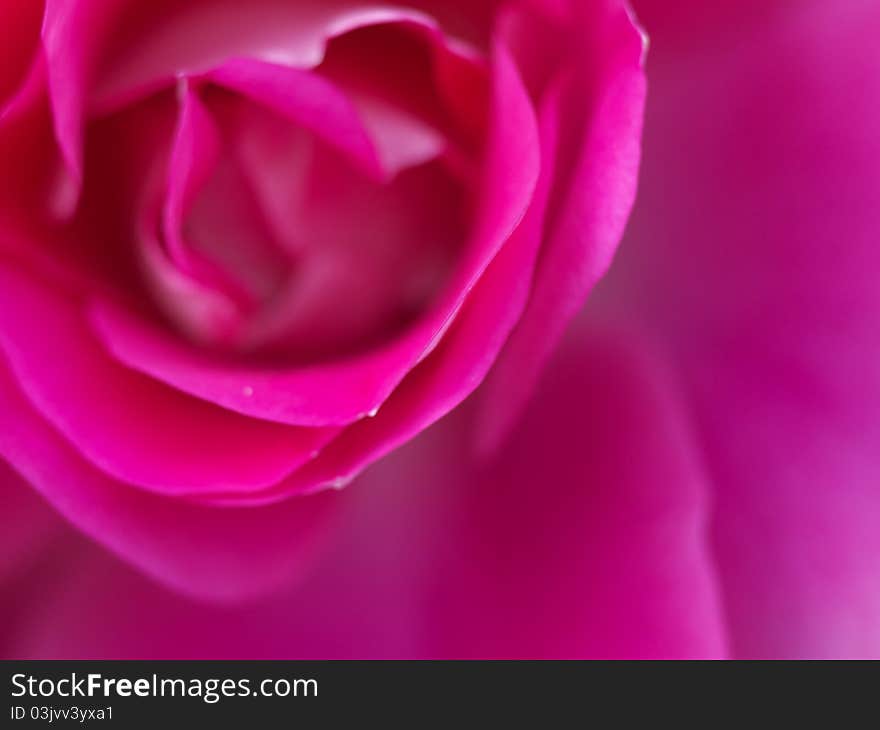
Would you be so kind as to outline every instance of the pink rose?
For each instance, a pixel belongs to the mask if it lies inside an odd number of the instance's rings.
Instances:
[[[590,289],[610,263],[635,194],[644,91],[643,40],[622,2],[612,0],[378,4],[346,0],[151,2],[120,0],[46,0],[45,7],[6,0],[0,6],[15,42],[4,46],[0,135],[0,413],[0,455],[76,527],[163,582],[188,594],[239,599],[287,581],[303,567],[341,501],[331,492],[460,404],[499,362],[499,382],[510,382],[500,426],[519,412],[544,360]]]
[[[92,511],[129,534],[126,553],[179,590],[169,589],[65,525],[12,470],[2,478],[5,511],[0,533],[0,581],[15,601],[0,602],[0,654],[33,658],[627,657],[880,657],[880,251],[880,52],[872,36],[880,23],[880,6],[869,0],[742,0],[726,3],[633,1],[652,40],[644,153],[638,202],[620,251],[528,398],[538,368],[552,341],[602,268],[575,256],[601,230],[615,230],[612,199],[599,194],[621,183],[619,165],[586,164],[629,149],[618,144],[629,80],[637,85],[637,60],[624,52],[605,103],[586,106],[612,115],[578,115],[544,84],[545,108],[558,99],[556,175],[548,193],[548,226],[524,312],[478,391],[441,422],[378,462],[345,491],[324,495],[337,530],[301,516],[300,507],[316,497],[228,511],[225,524],[201,503],[157,496],[107,480],[98,498],[84,504],[78,494],[95,470],[19,397],[0,436],[3,450],[20,429],[36,429],[29,478],[65,473],[56,504],[81,520]],[[286,576],[294,555],[302,571],[263,596],[220,605],[194,600],[180,592],[241,599],[243,588],[258,588],[272,563]],[[557,36],[542,36],[539,22],[526,23],[518,48],[534,59],[557,60]],[[297,518],[325,539],[306,561],[307,541],[291,546]],[[594,119],[582,155],[564,154],[585,119]],[[262,579],[244,583],[248,569]]]

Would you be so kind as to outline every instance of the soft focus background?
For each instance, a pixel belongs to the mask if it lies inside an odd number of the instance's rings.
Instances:
[[[880,5],[864,0],[701,3],[635,2],[652,42],[643,174],[637,209],[616,262],[555,358],[521,424],[492,459],[471,449],[480,394],[440,424],[378,465],[338,496],[345,504],[333,538],[302,584],[244,606],[205,605],[168,592],[66,527],[24,485],[15,487],[4,509],[14,518],[0,536],[3,600],[0,604],[0,655],[47,658],[578,656],[603,657],[880,657],[880,134]]]

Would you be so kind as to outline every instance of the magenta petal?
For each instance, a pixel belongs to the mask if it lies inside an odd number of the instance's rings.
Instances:
[[[91,334],[77,305],[32,279],[0,267],[0,349],[31,403],[95,465],[125,482],[172,494],[264,488],[277,482],[306,461],[337,433],[332,429],[300,429],[251,420],[192,399],[130,371],[109,359]]]
[[[452,657],[665,658],[724,657],[727,641],[714,570],[707,540],[709,488],[677,389],[654,352],[640,351],[630,338],[588,330],[564,348],[511,440],[486,467],[456,480],[455,493],[441,519],[446,564],[432,573],[431,620],[443,629],[432,637],[439,655]],[[459,425],[457,449],[467,448],[467,432]],[[449,489],[449,476],[438,478]]]
[[[62,522],[41,497],[0,458],[0,503],[2,507],[0,514],[0,583],[25,575],[34,568],[37,560],[44,555],[46,550],[62,532]]]
[[[705,539],[707,512],[706,485],[675,395],[653,361],[610,336],[590,334],[590,342],[565,349],[519,429],[493,466],[477,467],[465,460],[469,413],[461,411],[378,466],[344,496],[347,505],[340,542],[317,564],[309,580],[270,599],[232,610],[191,603],[148,582],[115,561],[88,551],[82,564],[71,558],[53,594],[35,577],[41,604],[1,651],[16,657],[234,658],[649,657],[723,657],[726,639]],[[21,590],[20,601],[34,600],[29,590]]]
[[[291,501],[270,509],[217,509],[202,507],[183,500],[151,495],[115,481],[85,462],[23,399],[14,383],[4,371],[0,377],[0,407],[7,417],[7,424],[0,434],[0,454],[9,459],[24,478],[75,526],[163,583],[187,594],[222,600],[236,600],[265,591],[290,580],[306,568],[314,548],[333,515],[336,496],[330,493],[307,499]]]
[[[221,152],[220,132],[190,84],[182,81],[179,87],[180,108],[168,169],[167,194],[163,215],[162,228],[171,259],[185,271],[190,267],[186,259],[187,253],[183,237],[184,218],[199,191],[205,184],[215,169]]]
[[[880,53],[875,38],[880,22],[880,6],[872,2],[832,3],[816,1],[777,4],[758,25],[733,20],[723,38],[713,36],[701,43],[658,29],[641,198],[607,294],[628,305],[675,355],[691,390],[717,492],[714,539],[735,654],[744,657],[880,657],[880,296]]]
[[[169,161],[164,203],[161,207],[161,222],[153,219],[154,212],[149,200],[143,202],[144,208],[138,212],[137,231],[141,262],[152,295],[166,315],[195,340],[211,339],[219,340],[233,332],[242,317],[236,301],[215,284],[216,271],[193,253],[184,237],[185,218],[198,194],[215,171],[221,152],[220,132],[194,90],[184,81],[179,86],[180,107]]]
[[[95,103],[99,110],[112,109],[133,98],[171,83],[179,76],[204,74],[234,58],[248,58],[296,69],[311,69],[323,62],[328,42],[335,37],[365,26],[403,21],[433,28],[430,18],[412,9],[394,5],[353,3],[348,0],[327,0],[299,2],[284,0],[250,0],[246,5],[237,0],[180,3],[173,0],[157,0],[149,7],[137,8],[135,3],[126,28],[128,42],[105,59],[97,85]]]
[[[447,142],[443,135],[415,116],[388,103],[365,94],[359,95],[349,92],[359,115],[372,140],[386,179],[392,178],[403,170],[424,164],[439,157],[447,147]]]
[[[544,364],[572,317],[580,310],[588,293],[608,268],[623,232],[636,193],[645,92],[645,80],[641,62],[644,39],[620,4],[613,3],[603,26],[606,57],[594,75],[566,72],[568,103],[588,107],[586,126],[576,131],[576,141],[562,137],[559,158],[574,166],[566,186],[561,173],[554,194],[555,216],[550,222],[526,310],[489,378],[484,416],[479,429],[480,448],[488,450],[496,446],[518,417]],[[572,106],[565,113],[576,119],[578,114]]]
[[[3,55],[3,61],[0,65],[0,111],[5,106],[5,102],[19,89],[36,57],[39,46],[39,34],[43,11],[43,3],[38,0],[27,2],[0,2],[0,45]]]
[[[49,90],[57,139],[70,174],[76,185],[81,184],[83,172],[83,130],[89,103],[89,95],[98,59],[106,33],[116,18],[121,5],[110,0],[45,0],[45,14],[42,32],[42,38],[46,61]]]
[[[794,4],[801,0],[738,0],[734,2],[706,2],[702,0],[678,0],[674,3],[664,0],[632,0],[631,4],[641,21],[660,45],[658,52],[662,55],[665,47],[701,46],[708,48],[738,37],[752,23],[782,10],[786,4]]]
[[[90,111],[107,112],[140,95],[173,82],[179,75],[203,73],[233,57],[250,57],[294,67],[311,68],[321,62],[328,39],[366,25],[402,20],[433,28],[432,20],[414,10],[379,4],[355,7],[343,0],[291,4],[280,0],[254,0],[245,7],[233,0],[215,0],[209,3],[191,3],[188,8],[172,2],[156,2],[154,10],[139,8],[133,3],[110,0],[47,0],[42,36],[46,55],[56,135],[74,182],[81,183],[83,160],[83,125]],[[126,39],[120,50],[113,42],[114,33]]]
[[[312,72],[249,59],[235,59],[208,73],[207,78],[219,85],[239,93],[264,105],[344,152],[367,173],[378,179],[384,176],[375,146],[370,138],[356,109],[345,94],[330,81]]]

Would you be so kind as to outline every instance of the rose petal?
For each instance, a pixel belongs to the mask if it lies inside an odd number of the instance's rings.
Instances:
[[[880,657],[880,368],[880,286],[880,136],[880,54],[873,37],[880,20],[876,2],[773,4],[760,24],[735,21],[725,35],[702,44],[678,43],[681,33],[658,30],[642,196],[607,295],[635,310],[647,329],[667,342],[689,382],[717,489],[714,537],[735,653],[742,657]]]
[[[108,359],[79,315],[77,304],[31,278],[3,266],[0,270],[0,349],[5,353],[12,371],[32,404],[94,464],[123,481],[170,494],[264,488],[273,484],[307,461],[338,432],[333,429],[299,429],[250,420],[184,396],[121,367]],[[21,467],[14,455],[7,456],[17,469]]]
[[[579,72],[567,65],[568,106],[562,120],[582,120],[560,138],[559,158],[573,167],[559,170],[550,209],[555,213],[548,226],[527,309],[501,355],[489,379],[484,416],[480,424],[478,440],[481,449],[487,451],[495,448],[519,416],[546,361],[571,318],[580,310],[588,293],[607,269],[624,229],[636,192],[645,91],[645,81],[641,61],[644,50],[642,36],[620,3],[609,3],[609,10],[599,23],[591,16],[579,18],[582,24],[591,23],[601,49],[588,50],[600,59],[582,58],[583,70]]]
[[[258,0],[245,6],[230,0],[192,3],[182,7],[179,3],[158,2],[145,9],[125,0],[46,0],[46,13],[42,32],[56,132],[74,187],[81,185],[83,170],[83,125],[90,111],[107,112],[172,82],[178,75],[204,72],[229,58],[246,56],[303,68],[315,67],[322,60],[328,39],[365,25],[404,20],[435,28],[430,18],[414,10],[378,4],[362,6],[343,1],[286,3],[279,0]]]
[[[5,102],[19,89],[25,78],[28,71],[36,59],[40,36],[40,25],[43,14],[43,2],[38,0],[27,2],[5,2],[0,5],[0,46],[3,50],[3,61],[0,65],[0,111],[5,106]]]
[[[42,30],[42,39],[46,62],[49,92],[56,136],[74,186],[81,186],[83,173],[83,131],[88,102],[88,92],[106,35],[118,16],[122,3],[118,0],[45,0],[45,15]]]
[[[62,523],[48,505],[4,462],[0,461],[0,497],[3,507],[0,520],[0,583],[15,579],[34,569],[36,564],[62,530]]]
[[[111,49],[102,68],[95,99],[96,109],[107,110],[128,102],[132,97],[171,83],[180,76],[206,73],[234,58],[247,58],[297,69],[311,69],[323,62],[328,42],[333,38],[363,27],[385,23],[406,21],[429,27],[436,27],[430,17],[409,8],[378,3],[359,3],[348,0],[308,0],[292,3],[281,0],[254,0],[245,6],[235,0],[202,0],[184,5],[166,0],[144,8],[133,5],[121,32],[128,41]]]
[[[432,519],[443,524],[442,569],[430,571],[433,591],[426,604],[441,631],[433,635],[438,656],[484,658],[718,658],[726,655],[726,630],[707,538],[709,486],[675,386],[669,381],[662,360],[624,334],[584,331],[564,349],[510,441],[491,463],[455,484],[456,500],[440,521],[432,510]],[[468,431],[459,425],[458,454],[468,447]],[[449,477],[438,470],[438,479],[449,489]]]
[[[267,600],[230,610],[194,604],[161,590],[117,563],[91,551],[68,562],[64,577],[19,592],[28,611],[0,651],[16,658],[439,658],[722,657],[726,642],[705,537],[707,510],[706,485],[675,394],[650,357],[621,344],[617,337],[589,335],[590,343],[565,349],[519,430],[493,466],[479,468],[465,460],[469,414],[462,411],[380,465],[347,494],[345,529],[335,549],[320,562],[307,582]],[[35,588],[41,600],[28,600]]]
[[[21,475],[76,527],[165,584],[185,594],[221,600],[239,600],[288,582],[307,568],[318,543],[333,518],[337,497],[331,493],[289,502],[270,509],[215,509],[139,491],[110,478],[83,460],[20,395],[18,386],[4,370],[0,375],[0,405],[8,420],[0,435],[0,455],[10,460]]]
[[[314,133],[319,137],[344,152],[367,173],[381,180],[388,171],[383,171],[376,149],[361,120],[356,109],[346,95],[331,82],[311,72],[250,59],[234,59],[207,73],[206,78],[221,86],[239,93],[274,110],[294,123]]]

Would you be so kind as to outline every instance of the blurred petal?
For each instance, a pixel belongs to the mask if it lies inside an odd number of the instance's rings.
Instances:
[[[407,22],[431,28],[436,27],[432,18],[419,11],[398,5],[340,0],[300,0],[294,3],[283,0],[252,0],[245,5],[237,0],[200,0],[183,4],[173,0],[161,0],[145,5],[134,0],[123,0],[129,7],[119,31],[127,42],[112,44],[102,66],[96,94],[98,108],[112,107],[131,97],[170,83],[180,74],[202,74],[234,58],[250,58],[300,69],[314,68],[324,60],[328,43],[334,38],[359,28],[386,23]]]
[[[454,488],[458,501],[445,516],[445,565],[438,571],[432,608],[443,619],[437,652],[443,656],[641,658],[718,657],[725,653],[725,636],[707,543],[708,486],[675,391],[655,358],[620,337],[598,332],[584,332],[557,360],[522,423],[493,464],[475,471]]]
[[[803,0],[737,0],[733,2],[706,2],[702,0],[677,0],[673,3],[668,0],[629,0],[641,23],[650,33],[652,50],[662,57],[668,47],[677,49],[699,46],[705,48],[742,37],[743,31],[750,31],[752,24],[761,22],[772,14],[799,5]]]
[[[37,411],[75,446],[94,466],[127,483],[168,494],[196,494],[206,490],[216,491],[256,490],[271,486],[311,459],[313,454],[336,435],[336,429],[305,429],[247,419],[176,392],[112,362],[91,335],[76,299],[59,294],[33,276],[29,277],[0,264],[0,348],[19,389]],[[14,453],[6,456],[17,465]]]
[[[36,561],[44,554],[47,547],[62,530],[61,521],[44,501],[7,464],[0,460],[0,503],[2,507],[0,514],[0,585],[7,580],[21,575],[33,568]]]
[[[229,0],[190,3],[187,7],[166,0],[142,7],[130,0],[46,0],[46,13],[42,34],[48,65],[50,90],[58,139],[75,179],[82,178],[82,126],[92,103],[105,110],[135,95],[171,82],[178,74],[202,72],[233,57],[246,56],[282,62],[292,66],[312,67],[321,61],[329,37],[366,24],[413,15],[380,5],[355,10],[342,1],[285,3],[278,0],[258,0],[243,8],[240,3]]]
[[[642,193],[629,236],[605,294],[626,302],[651,332],[668,343],[690,385],[718,495],[714,535],[735,652],[744,657],[880,657],[880,262],[880,51],[875,41],[880,9],[874,1],[850,0],[844,3],[808,2],[776,5],[757,26],[745,23],[697,49],[657,30]]]
[[[235,59],[211,71],[207,77],[215,83],[267,106],[292,122],[310,131],[345,153],[365,171],[379,179],[384,175],[375,145],[351,101],[334,83],[319,75],[308,71],[249,59]]]
[[[520,415],[544,364],[573,316],[580,310],[588,293],[605,272],[618,245],[635,196],[646,83],[642,66],[643,38],[620,2],[610,2],[605,12],[574,12],[579,27],[588,28],[591,40],[578,52],[583,55],[565,67],[565,94],[567,103],[561,117],[564,123],[557,156],[562,164],[555,180],[551,211],[529,301],[522,319],[514,331],[488,381],[485,410],[479,428],[480,447],[486,451],[496,447]],[[584,68],[572,68],[580,61]]]
[[[40,24],[43,12],[43,3],[39,0],[31,0],[27,2],[0,2],[0,113],[7,99],[18,90],[35,58],[39,43]]]
[[[123,0],[45,0],[45,12],[42,34],[55,133],[71,178],[77,186],[81,184],[83,172],[83,128],[88,105],[89,89],[108,30],[118,17]]]
[[[463,409],[375,468],[343,495],[348,509],[343,539],[316,567],[306,584],[265,601],[237,608],[213,608],[190,603],[151,584],[117,562],[88,549],[71,559],[64,577],[48,585],[34,576],[40,599],[21,589],[22,614],[3,655],[21,657],[428,657],[663,657],[724,656],[725,638],[705,543],[706,487],[675,393],[653,360],[608,335],[588,333],[583,343],[570,346],[556,363],[525,420],[495,464],[477,467],[462,458],[471,414]]]
[[[126,0],[47,0],[42,36],[46,56],[56,135],[75,185],[82,182],[83,162],[83,124],[92,109],[105,112],[169,84],[180,75],[203,73],[232,58],[247,57],[298,68],[313,68],[323,60],[327,43],[334,37],[365,26],[400,21],[437,29],[435,21],[420,10],[378,3],[353,3],[348,0],[305,0],[291,4],[282,0],[254,0],[245,6],[235,0],[214,0],[186,3],[162,0],[147,4]],[[434,2],[426,2],[427,10],[435,10]],[[447,21],[448,12],[440,12],[440,17]],[[459,30],[462,23],[454,23],[453,30]]]
[[[266,591],[300,574],[308,565],[316,545],[323,536],[334,513],[337,495],[328,493],[302,500],[293,500],[270,509],[216,509],[144,492],[109,478],[88,463],[52,429],[24,399],[4,368],[0,373],[0,408],[7,419],[0,435],[0,456],[7,457],[21,475],[76,527],[164,583],[186,594],[231,601]]]

